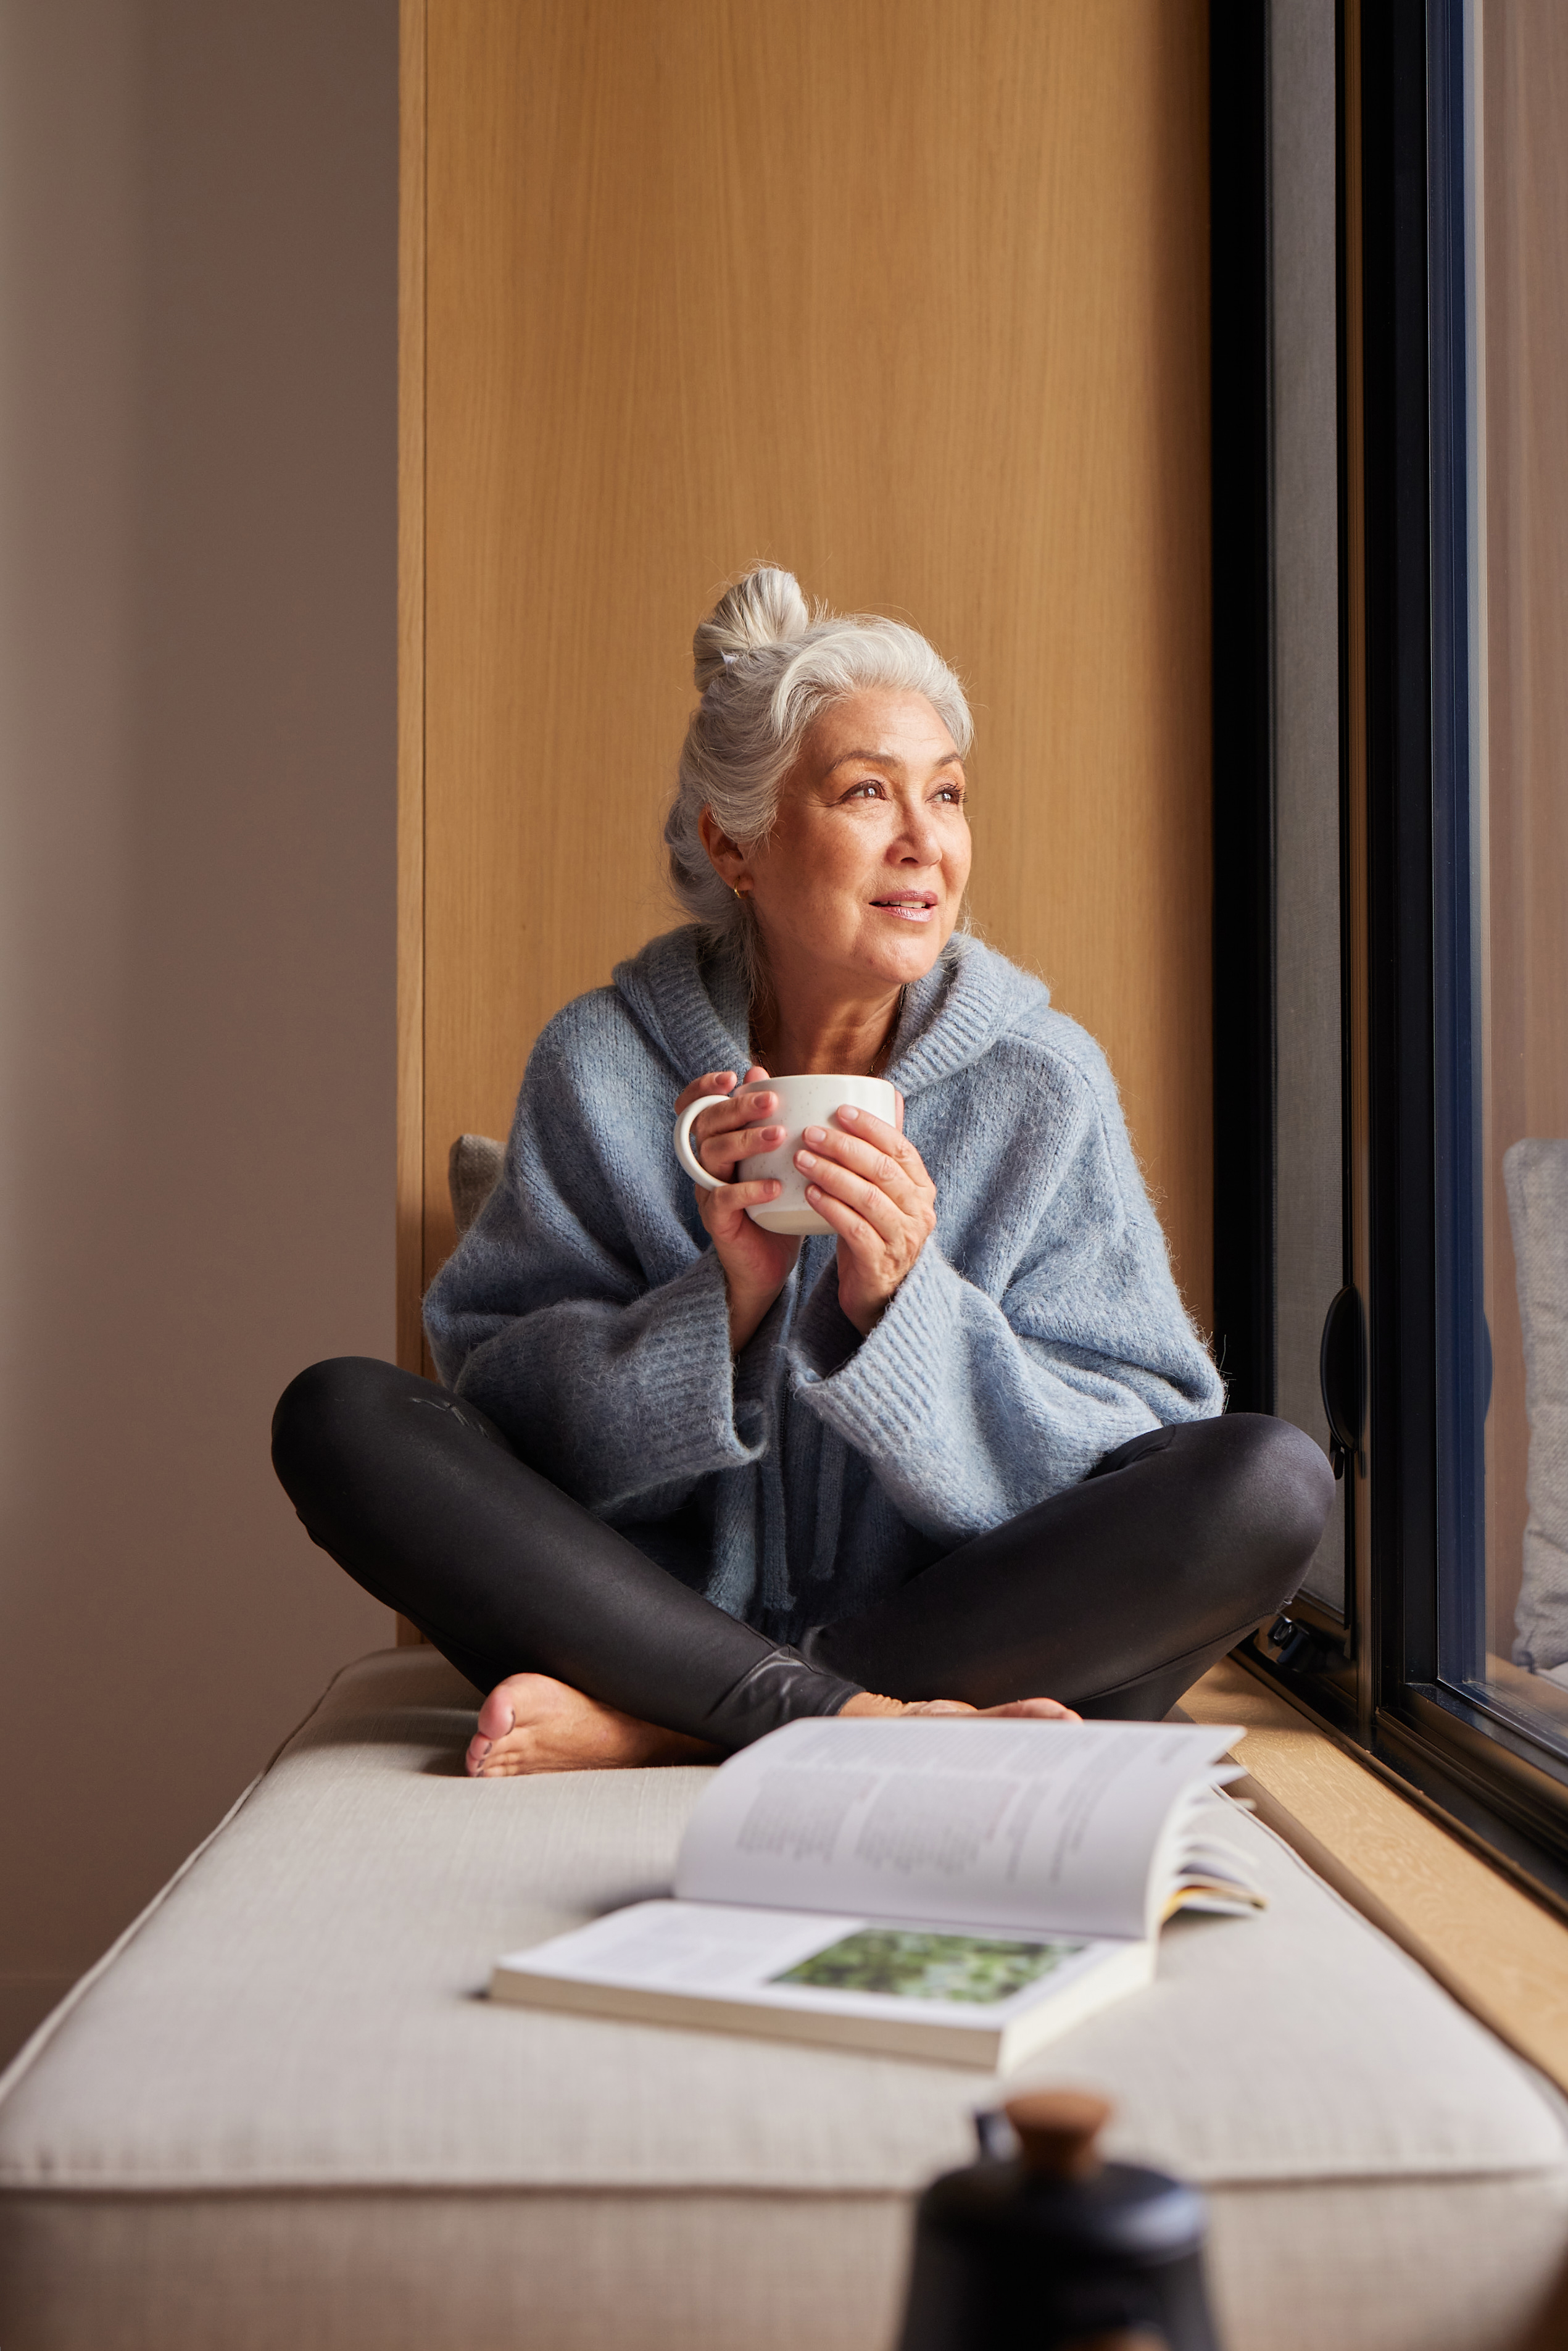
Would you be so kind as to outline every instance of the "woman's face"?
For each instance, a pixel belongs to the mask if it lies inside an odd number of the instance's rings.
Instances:
[[[927,974],[955,929],[972,861],[964,770],[951,736],[933,705],[919,693],[863,690],[829,707],[813,725],[782,790],[776,826],[764,851],[737,863],[741,888],[748,889],[777,976],[808,962],[820,978],[836,974],[851,995],[872,984],[901,986]]]

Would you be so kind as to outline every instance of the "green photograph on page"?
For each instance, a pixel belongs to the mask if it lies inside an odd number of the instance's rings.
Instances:
[[[1080,1942],[1006,1940],[909,1930],[870,1928],[856,1931],[769,1980],[774,1983],[924,2001],[993,2004],[1004,2001],[1050,1974],[1085,1947]]]

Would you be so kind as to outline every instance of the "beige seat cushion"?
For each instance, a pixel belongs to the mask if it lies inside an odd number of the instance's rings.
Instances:
[[[945,2066],[492,2007],[481,1996],[492,1957],[667,1885],[679,1831],[706,1775],[695,1769],[472,1783],[459,1774],[475,1694],[432,1652],[382,1653],[348,1668],[270,1771],[0,2083],[0,2345],[23,2351],[446,2351],[488,2340],[552,2351],[871,2350],[887,2341],[897,2303],[911,2190],[967,2154],[986,2078]],[[1061,2042],[1030,2074],[1102,2085],[1118,2101],[1116,2144],[1205,2182],[1213,2200],[1216,2287],[1233,2350],[1479,2351],[1512,2343],[1568,2243],[1568,2147],[1553,2097],[1253,1821],[1235,1815],[1273,1907],[1259,1922],[1180,1921],[1165,1937],[1158,1984]]]

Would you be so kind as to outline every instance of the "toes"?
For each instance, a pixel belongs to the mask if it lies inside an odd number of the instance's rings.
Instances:
[[[508,1729],[495,1738],[486,1737],[482,1729],[469,1744],[468,1769],[472,1775],[487,1779],[513,1776],[537,1768],[537,1742],[531,1724],[517,1724],[508,1708],[507,1712]]]
[[[986,1710],[998,1717],[1060,1720],[1076,1722],[1082,1719],[1075,1711],[1057,1701],[1047,1698],[1030,1698],[1011,1702]]]
[[[491,1691],[483,1702],[477,1717],[477,1733],[487,1745],[507,1735],[514,1729],[516,1719],[513,1703],[507,1693],[507,1684],[502,1683]]]
[[[518,1776],[532,1768],[526,1742],[519,1740],[506,1740],[493,1747],[477,1770],[476,1776],[486,1778]]]

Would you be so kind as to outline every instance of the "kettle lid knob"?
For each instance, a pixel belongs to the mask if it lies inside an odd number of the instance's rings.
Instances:
[[[1019,2141],[1022,2163],[1030,2172],[1063,2180],[1091,2179],[1102,2169],[1103,2160],[1096,2141],[1113,2111],[1108,2100],[1086,2092],[1061,2089],[1021,2094],[1006,2104],[1005,2112]]]

